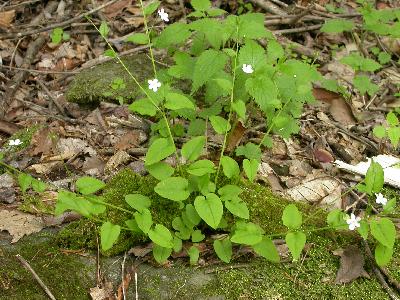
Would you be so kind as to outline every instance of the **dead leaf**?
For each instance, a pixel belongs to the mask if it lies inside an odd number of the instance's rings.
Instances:
[[[353,245],[349,245],[346,249],[341,249],[337,250],[332,253],[341,257],[340,262],[340,266],[335,280],[335,284],[339,284],[348,283],[360,277],[370,278],[369,274],[364,270],[364,258],[359,248]]]
[[[131,0],[121,0],[112,4],[105,8],[103,12],[105,16],[109,19],[111,19],[118,15],[123,9],[128,7],[131,3]]]
[[[119,166],[128,163],[131,158],[129,154],[127,152],[123,151],[119,151],[113,155],[106,164],[105,168],[104,169],[105,173],[111,173],[116,170]]]
[[[104,300],[115,299],[113,295],[113,287],[111,282],[106,282],[105,286],[103,287],[95,286],[97,287],[91,288],[90,289],[90,295],[92,298],[92,300]]]
[[[128,254],[132,254],[137,257],[144,257],[152,251],[152,244],[150,243],[144,246],[136,246],[132,248],[128,251]]]
[[[139,146],[140,142],[140,131],[134,131],[134,130],[128,132],[121,137],[120,138],[118,142],[114,146],[116,150],[125,150]]]
[[[313,153],[316,160],[323,163],[330,163],[334,162],[335,159],[334,158],[330,152],[324,149],[318,148],[316,149],[314,149]]]
[[[10,10],[8,11],[0,12],[0,27],[6,27],[6,28],[10,27],[12,21],[14,20],[15,16],[15,10]]]
[[[32,147],[29,152],[30,156],[35,156],[39,154],[49,155],[51,152],[53,147],[53,143],[50,137],[50,128],[46,127],[40,130],[33,135],[31,143]]]
[[[235,126],[229,135],[227,142],[227,146],[226,148],[227,152],[232,152],[239,144],[244,134],[246,129],[241,121],[238,121],[235,125]]]
[[[41,218],[29,214],[16,211],[0,210],[0,230],[4,230],[9,232],[12,237],[11,243],[15,243],[25,235],[29,235],[33,233],[40,232],[44,228],[44,224]]]
[[[346,103],[346,101],[342,98],[337,98],[332,100],[329,110],[334,120],[338,122],[343,125],[352,125],[356,123],[356,120],[353,115],[350,105]]]
[[[323,88],[314,88],[312,91],[313,95],[315,99],[321,101],[325,101],[329,102],[336,98],[340,97],[340,95],[336,93],[329,91]]]

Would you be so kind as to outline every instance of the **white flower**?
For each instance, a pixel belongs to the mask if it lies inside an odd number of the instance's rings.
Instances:
[[[16,139],[14,140],[10,140],[9,143],[10,146],[17,146],[21,144],[22,144],[22,140],[21,142],[20,139]]]
[[[159,11],[158,9],[158,14],[163,21],[168,22],[169,22],[169,18],[168,13],[165,12],[163,8],[162,7]]]
[[[243,72],[250,74],[253,73],[254,70],[253,69],[251,65],[250,64],[246,65],[248,64],[243,64],[242,68]]]
[[[349,230],[353,230],[358,227],[360,227],[360,223],[361,219],[360,217],[356,217],[352,212],[350,218],[346,220],[346,221],[349,226]]]
[[[152,80],[148,80],[149,88],[150,89],[154,91],[155,92],[157,92],[158,88],[161,87],[161,82],[158,81],[158,79],[154,79]]]
[[[384,207],[387,203],[387,199],[380,193],[376,194],[375,193],[376,199],[376,203],[378,204],[382,204]]]

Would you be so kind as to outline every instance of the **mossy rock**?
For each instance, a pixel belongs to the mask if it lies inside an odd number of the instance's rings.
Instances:
[[[66,93],[66,99],[71,102],[88,105],[92,104],[96,104],[101,101],[118,102],[121,96],[125,103],[129,103],[138,96],[140,90],[138,86],[123,67],[118,61],[113,60],[105,63],[100,64],[89,69],[84,70],[75,76]],[[140,83],[144,82],[150,78],[154,77],[153,67],[150,59],[144,54],[137,54],[123,58],[122,60],[131,73],[135,76]],[[112,89],[112,84],[116,78],[122,79],[124,84],[123,88]]]

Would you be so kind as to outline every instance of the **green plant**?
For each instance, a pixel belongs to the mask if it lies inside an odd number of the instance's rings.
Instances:
[[[400,140],[400,130],[399,121],[395,113],[393,112],[389,112],[386,116],[386,118],[387,126],[379,125],[375,126],[373,130],[373,134],[377,137],[381,139],[388,137],[391,143],[394,148],[397,148],[398,144]]]
[[[56,27],[58,28],[53,29],[50,35],[51,39],[53,44],[58,44],[63,41],[67,41],[70,39],[70,35],[64,31],[61,27]]]
[[[161,263],[168,259],[172,251],[179,252],[182,248],[182,241],[191,241],[193,245],[188,251],[191,264],[196,263],[200,253],[195,244],[205,239],[205,231],[222,231],[226,233],[221,240],[217,239],[213,244],[217,256],[224,262],[231,261],[233,245],[248,245],[258,254],[273,262],[279,261],[279,256],[271,238],[284,236],[294,261],[298,260],[304,247],[308,232],[347,227],[346,222],[347,214],[337,211],[328,215],[328,226],[320,228],[307,228],[303,222],[301,213],[294,204],[288,205],[283,213],[282,220],[288,231],[279,233],[267,233],[258,225],[250,221],[249,209],[240,197],[241,189],[237,184],[242,172],[252,181],[255,179],[261,158],[261,147],[272,146],[270,134],[274,133],[286,138],[299,131],[296,119],[300,116],[304,104],[314,101],[311,91],[312,82],[323,79],[314,66],[302,61],[287,58],[284,50],[265,28],[262,14],[252,13],[236,16],[231,15],[222,20],[215,17],[226,13],[221,9],[213,9],[209,0],[192,0],[194,11],[188,17],[196,19],[189,24],[175,23],[168,26],[156,37],[152,37],[145,18],[156,11],[160,3],[156,0],[146,7],[142,5],[146,35],[137,34],[128,39],[131,43],[148,43],[155,77],[148,80],[147,88],[133,76],[107,40],[108,28],[104,22],[97,30],[110,47],[105,53],[114,58],[123,66],[142,93],[142,97],[129,106],[130,110],[153,119],[151,143],[145,157],[145,168],[159,181],[153,189],[158,196],[179,203],[180,215],[172,221],[173,231],[161,224],[154,224],[150,208],[154,200],[142,194],[127,195],[125,199],[131,210],[113,206],[95,194],[104,187],[104,182],[88,177],[79,178],[76,184],[77,192],[59,191],[56,213],[72,210],[101,223],[100,232],[102,249],[106,250],[111,248],[122,230],[141,231],[154,243],[153,254],[156,261]],[[249,111],[265,117],[267,129],[259,144],[248,143],[235,148],[236,159],[225,155],[229,133],[238,120],[245,121],[254,117]],[[371,224],[371,234],[384,246],[385,258],[392,243],[392,226],[382,225],[376,216],[367,216],[362,223]],[[209,125],[222,139],[222,146],[215,161],[203,154],[208,141],[207,129]],[[173,56],[175,64],[166,69],[157,70],[153,54],[153,47],[165,49]],[[123,226],[110,223],[103,215],[108,205],[132,216]],[[178,88],[180,79],[192,83],[189,92]],[[354,215],[347,223],[352,230],[359,226],[359,220]],[[371,174],[365,181],[366,190],[376,192],[377,188],[371,186]],[[177,146],[177,135],[187,138],[180,150]],[[172,166],[162,161],[173,155],[177,164]],[[266,50],[257,43],[260,37],[268,40]],[[183,50],[189,38],[193,40],[188,51]],[[173,119],[189,125],[174,126]],[[376,234],[377,230],[385,233],[386,240]],[[169,20],[164,11],[158,12],[163,19]],[[362,236],[366,237],[366,230],[363,224]],[[122,82],[116,82],[115,87],[120,88]]]

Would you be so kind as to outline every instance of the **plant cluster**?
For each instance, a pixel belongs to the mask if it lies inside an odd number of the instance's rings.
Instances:
[[[192,0],[193,12],[187,16],[194,20],[189,23],[174,23],[169,25],[158,35],[147,25],[147,18],[157,10],[160,18],[166,22],[170,22],[167,12],[159,8],[160,2],[156,0],[144,8],[141,0],[146,33],[138,33],[128,37],[127,41],[140,44],[148,44],[155,77],[148,79],[147,86],[137,80],[107,41],[108,28],[106,23],[102,23],[98,31],[110,47],[105,54],[113,57],[123,66],[142,93],[142,97],[129,106],[132,112],[150,117],[153,121],[151,142],[145,157],[145,169],[159,181],[153,189],[158,196],[179,203],[180,215],[172,221],[171,230],[161,224],[154,224],[150,209],[152,202],[156,200],[140,194],[129,194],[124,198],[131,210],[113,206],[96,194],[106,185],[96,178],[82,177],[76,183],[77,193],[59,191],[55,214],[60,214],[67,210],[72,210],[102,223],[100,228],[101,244],[103,250],[111,249],[123,229],[143,233],[153,242],[153,256],[158,263],[164,263],[172,253],[181,251],[183,241],[191,242],[192,246],[187,250],[192,264],[196,263],[200,254],[196,244],[205,239],[205,233],[210,231],[225,232],[213,244],[215,252],[223,262],[231,261],[233,245],[248,245],[259,255],[273,262],[279,262],[279,255],[272,240],[273,237],[284,237],[294,261],[298,260],[305,245],[308,233],[330,229],[355,230],[366,240],[370,235],[377,241],[375,256],[378,264],[383,265],[390,261],[396,233],[391,219],[382,216],[395,208],[394,200],[384,202],[379,195],[379,203],[385,203],[381,214],[372,215],[372,203],[368,204],[367,213],[361,218],[336,209],[328,214],[326,227],[308,228],[303,222],[302,214],[293,203],[289,205],[283,211],[282,220],[288,231],[279,233],[264,232],[260,226],[250,221],[249,211],[246,204],[241,198],[241,189],[237,184],[243,173],[251,182],[255,179],[261,159],[261,148],[272,146],[271,133],[286,138],[300,130],[295,119],[300,117],[304,104],[313,102],[312,83],[323,78],[314,65],[286,57],[284,49],[264,26],[263,14],[251,13],[238,16],[228,15],[223,10],[212,8],[210,0]],[[225,153],[228,137],[238,121],[245,124],[255,115],[264,117],[266,130],[259,144],[249,143],[235,148],[236,160]],[[372,197],[383,188],[383,171],[379,164],[372,163],[363,185],[357,187]],[[173,57],[175,64],[165,69],[157,70],[153,53],[153,47],[164,49]],[[112,223],[102,217],[108,206],[132,215],[123,226]],[[210,130],[222,137],[222,147],[214,160],[205,154]],[[185,91],[178,87],[181,81],[191,82],[190,91]],[[175,157],[175,165],[168,164],[163,160],[171,156]],[[128,84],[115,79],[115,88],[121,88]],[[370,70],[370,61],[357,67]],[[266,49],[258,43],[258,39],[266,40]]]

